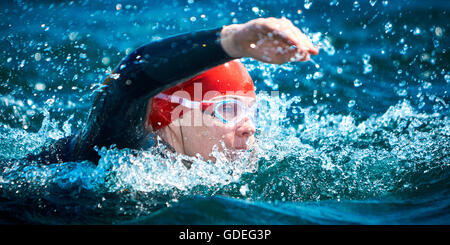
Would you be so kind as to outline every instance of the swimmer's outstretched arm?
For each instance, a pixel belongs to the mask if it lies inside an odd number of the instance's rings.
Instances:
[[[182,34],[151,43],[139,48],[125,58],[117,68],[109,79],[116,79],[115,85],[122,88],[122,93],[128,94],[135,99],[143,97],[149,99],[163,90],[188,79],[206,70],[236,58],[249,57],[268,63],[280,64],[292,61],[305,61],[309,59],[311,54],[318,55],[318,49],[314,47],[308,37],[304,34],[287,19],[265,18],[259,18],[243,24],[236,24],[210,30]]]
[[[304,34],[289,20],[285,18],[278,19],[274,18],[260,18],[248,22],[244,24],[237,24],[226,26],[222,29],[221,36],[221,45],[228,55],[236,58],[245,57],[249,57],[266,63],[279,64],[295,61],[306,61],[310,59],[310,55],[316,55],[320,52],[312,43],[308,37]]]
[[[278,64],[293,61],[305,61],[309,59],[309,55],[316,55],[318,51],[304,34],[287,19],[265,18],[259,18],[243,24],[236,24],[210,30],[206,30],[183,34],[150,43],[135,50],[124,59],[104,82],[105,86],[96,96],[87,123],[82,131],[75,137],[68,140],[70,153],[59,154],[60,161],[90,160],[96,162],[99,157],[93,146],[99,147],[115,145],[120,148],[138,148],[146,134],[144,127],[147,103],[150,98],[167,88],[171,87],[215,66],[222,64],[236,58],[245,57],[250,57],[264,62]]]

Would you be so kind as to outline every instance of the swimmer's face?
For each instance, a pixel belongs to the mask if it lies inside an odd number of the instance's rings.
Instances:
[[[192,156],[199,154],[206,160],[215,160],[210,155],[215,145],[218,147],[219,151],[224,151],[223,145],[230,150],[246,150],[251,149],[255,141],[254,134],[256,130],[251,114],[245,114],[237,121],[233,123],[225,123],[216,117],[209,114],[201,112],[199,109],[194,109],[188,113],[184,114],[179,123],[180,123],[184,142],[184,154]],[[225,99],[236,99],[245,106],[250,107],[255,103],[255,99],[251,97],[237,96],[232,96],[222,97],[224,96],[211,99],[214,101],[222,101]],[[196,120],[203,123],[192,124]]]

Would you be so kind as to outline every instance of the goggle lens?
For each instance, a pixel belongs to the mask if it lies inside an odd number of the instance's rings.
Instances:
[[[254,121],[257,113],[256,106],[248,107],[240,101],[236,100],[226,100],[217,102],[214,110],[214,115],[220,119],[225,123],[237,123],[241,120],[246,116],[250,117]]]

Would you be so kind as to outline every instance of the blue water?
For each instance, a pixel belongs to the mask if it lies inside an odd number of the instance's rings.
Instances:
[[[167,159],[161,158],[157,149],[142,151],[110,148],[99,149],[101,159],[98,166],[86,161],[41,166],[21,161],[8,161],[0,165],[0,223],[65,224],[450,224],[450,157],[449,88],[450,78],[449,59],[450,3],[446,1],[383,1],[379,0],[339,1],[238,1],[85,1],[9,1],[0,3],[0,44],[0,159],[20,158],[82,128],[92,102],[92,94],[120,60],[130,51],[148,42],[182,32],[243,22],[260,17],[285,17],[291,20],[321,46],[321,52],[312,62],[287,64],[279,66],[266,64],[249,59],[242,59],[254,79],[260,98],[265,98],[264,91],[279,91],[280,96],[267,98],[271,117],[261,119],[265,126],[257,134],[258,149],[254,156],[243,155],[242,161],[212,163],[190,158],[194,162],[190,171],[184,168],[181,159],[186,157],[174,155]]]

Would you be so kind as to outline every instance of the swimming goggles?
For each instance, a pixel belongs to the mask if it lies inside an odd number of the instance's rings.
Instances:
[[[256,103],[249,107],[237,99],[226,99],[214,101],[214,100],[193,101],[174,95],[158,94],[155,98],[163,99],[169,101],[173,103],[177,103],[188,108],[193,109],[200,109],[204,113],[208,114],[220,120],[223,124],[234,125],[242,121],[245,117],[249,117],[255,124],[258,112],[257,108]]]

